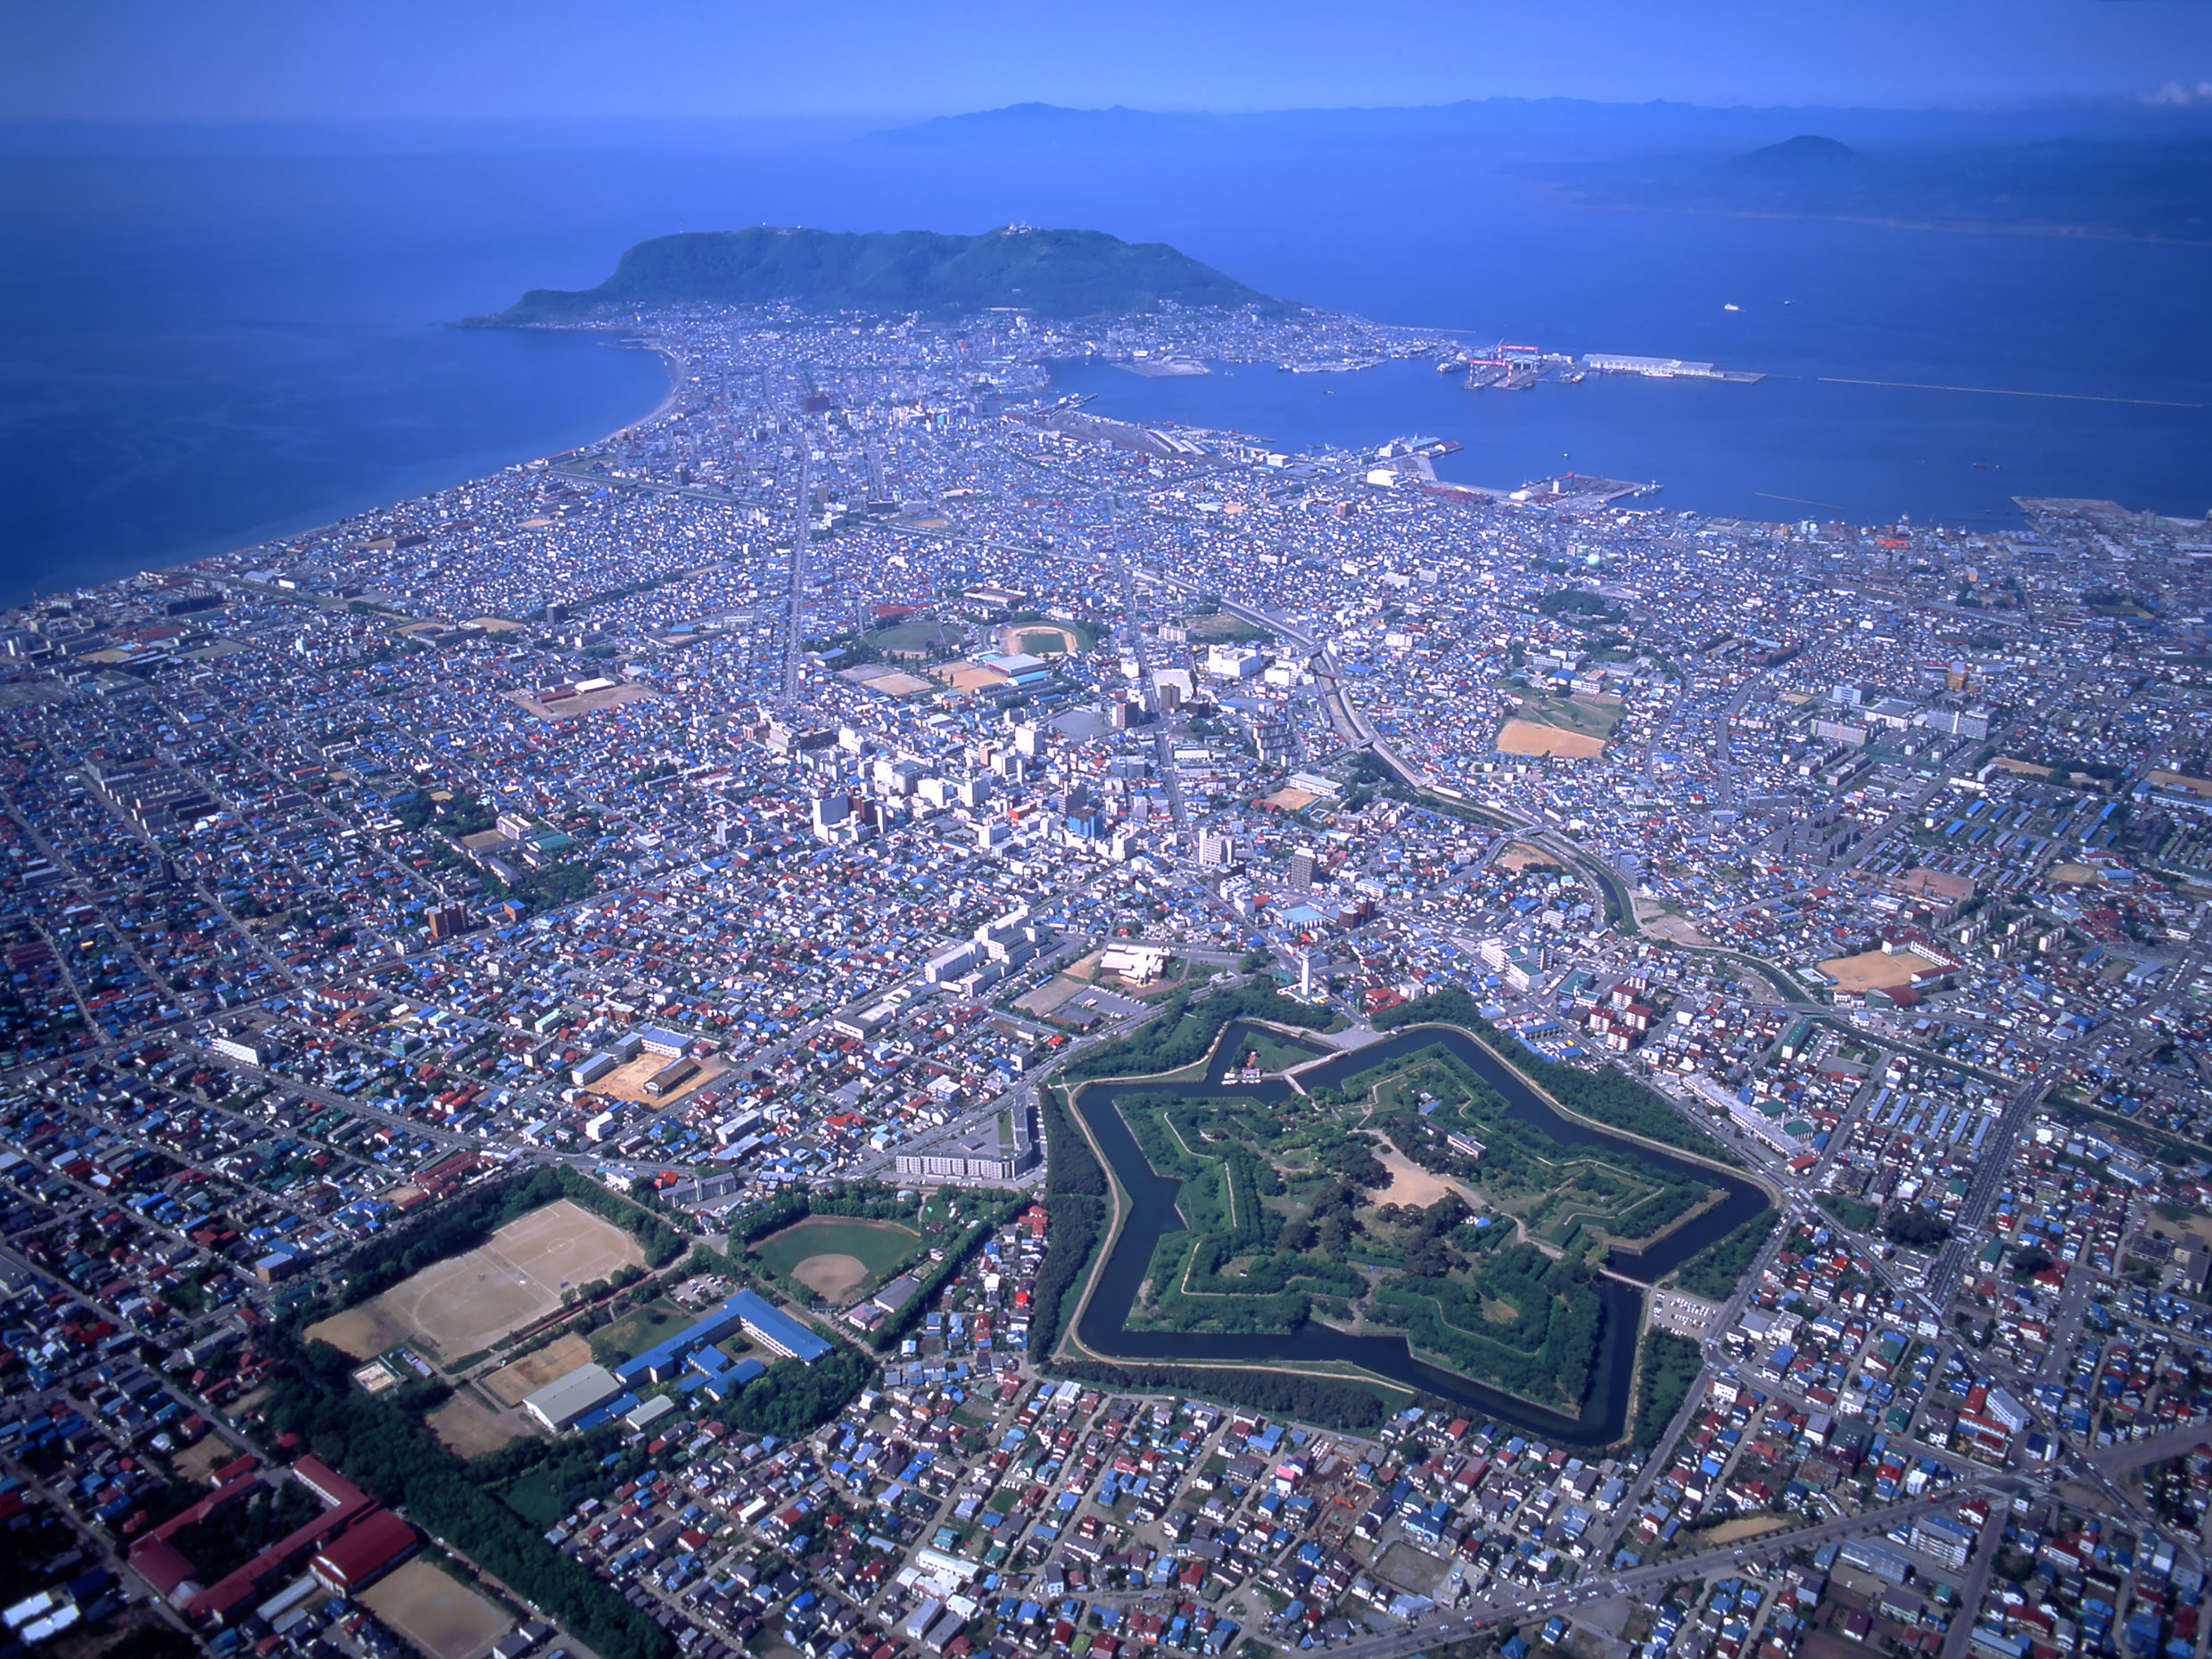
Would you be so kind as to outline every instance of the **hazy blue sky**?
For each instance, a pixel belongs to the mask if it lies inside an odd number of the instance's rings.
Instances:
[[[1074,6],[1051,0],[837,0],[817,4],[690,0],[0,0],[0,114],[12,119],[230,120],[934,114],[1036,99],[1069,104],[1217,110],[1432,103],[1502,94],[1740,103],[1973,104],[2085,94],[2212,100],[2212,0],[1440,0],[1374,6],[1356,0],[1120,0]]]

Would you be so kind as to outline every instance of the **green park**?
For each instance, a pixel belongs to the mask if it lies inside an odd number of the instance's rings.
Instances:
[[[1586,1133],[1564,1141],[1512,1104],[1440,1043],[1305,1093],[1294,1111],[1274,1101],[1166,1084],[1119,1093],[1116,1104],[1153,1170],[1181,1184],[1176,1203],[1186,1229],[1161,1234],[1128,1322],[1132,1328],[1170,1332],[1289,1333],[1311,1316],[1358,1333],[1404,1333],[1419,1358],[1550,1408],[1574,1410],[1589,1388],[1603,1316],[1595,1281],[1616,1245],[1642,1249],[1722,1199],[1726,1190],[1696,1169],[1618,1136]]]

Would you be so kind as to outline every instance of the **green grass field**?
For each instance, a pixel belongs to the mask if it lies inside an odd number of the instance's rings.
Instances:
[[[1270,1032],[1250,1029],[1232,1047],[1231,1061],[1241,1063],[1247,1052],[1257,1052],[1263,1070],[1281,1071],[1320,1057],[1333,1052],[1321,1044],[1299,1043]]]
[[[604,1346],[625,1360],[650,1349],[693,1319],[669,1304],[656,1300],[628,1313],[591,1335],[594,1348]]]
[[[1613,737],[1622,722],[1623,710],[1617,702],[1609,704],[1581,696],[1564,697],[1533,696],[1526,698],[1516,713],[1523,720],[1607,740]]]
[[[967,637],[963,629],[942,622],[925,618],[906,621],[866,635],[867,643],[886,653],[926,652],[937,649],[954,650],[963,649]]]
[[[1272,637],[1267,631],[1231,613],[1217,612],[1209,615],[1186,618],[1184,625],[1191,638],[1205,641],[1226,641],[1235,640],[1257,642]]]
[[[891,1222],[813,1216],[755,1243],[750,1251],[778,1275],[788,1277],[799,1264],[818,1255],[838,1254],[854,1257],[866,1267],[872,1281],[889,1277],[920,1251],[921,1236],[911,1228]]]

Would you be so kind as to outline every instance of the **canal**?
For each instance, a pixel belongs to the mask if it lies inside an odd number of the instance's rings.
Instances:
[[[1128,1361],[1306,1366],[1334,1360],[1441,1398],[1543,1440],[1584,1447],[1605,1446],[1620,1439],[1626,1423],[1644,1296],[1638,1289],[1607,1277],[1596,1282],[1604,1316],[1590,1388],[1577,1416],[1552,1411],[1416,1358],[1402,1335],[1353,1335],[1309,1320],[1291,1334],[1235,1334],[1132,1330],[1127,1321],[1160,1235],[1184,1228],[1176,1203],[1181,1183],[1154,1173],[1121,1115],[1118,1102],[1134,1094],[1157,1094],[1160,1084],[1101,1082],[1077,1087],[1073,1103],[1128,1196],[1128,1211],[1077,1327],[1083,1345],[1102,1358]],[[1307,1088],[1338,1088],[1352,1077],[1440,1045],[1502,1095],[1511,1115],[1566,1145],[1628,1149],[1641,1164],[1670,1176],[1699,1180],[1726,1192],[1726,1198],[1638,1252],[1617,1246],[1611,1255],[1614,1271],[1651,1284],[1759,1212],[1768,1201],[1754,1184],[1562,1116],[1481,1043],[1458,1028],[1421,1025],[1300,1072]],[[1209,1081],[1187,1085],[1193,1096],[1239,1098],[1292,1106],[1299,1093],[1279,1077],[1250,1085],[1222,1081],[1228,1057],[1239,1052],[1239,1021],[1226,1028],[1209,1061]]]

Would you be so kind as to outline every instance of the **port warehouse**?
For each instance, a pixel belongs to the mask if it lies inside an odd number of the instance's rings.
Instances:
[[[689,1326],[610,1371],[596,1363],[582,1366],[540,1389],[524,1401],[524,1409],[552,1432],[591,1428],[640,1408],[636,1387],[680,1379],[684,1392],[702,1389],[720,1399],[762,1374],[766,1367],[757,1359],[732,1361],[715,1345],[740,1330],[772,1352],[811,1365],[830,1351],[830,1343],[751,1291],[740,1292]]]
[[[1759,373],[1721,369],[1713,362],[1630,354],[1607,353],[1585,353],[1583,362],[1591,372],[1632,374],[1658,378],[1690,378],[1720,380],[1737,384],[1753,384],[1765,377]]]

